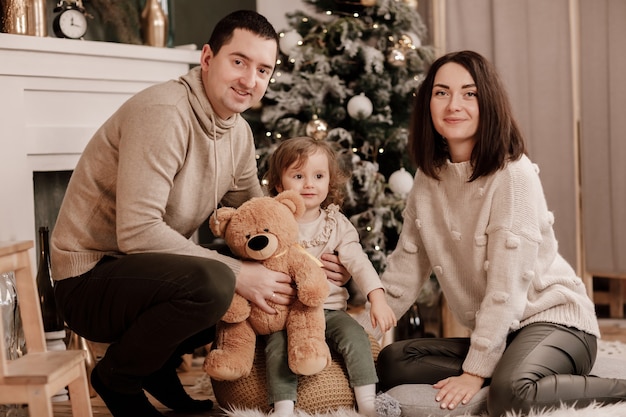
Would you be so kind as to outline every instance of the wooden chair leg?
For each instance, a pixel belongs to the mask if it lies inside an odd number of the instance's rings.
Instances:
[[[29,415],[35,417],[53,417],[53,409],[51,399],[51,395],[45,387],[32,386],[28,388],[28,407]]]
[[[611,318],[617,318],[621,319],[624,318],[624,302],[623,281],[618,278],[610,278],[609,282],[610,304],[609,305]]]
[[[71,403],[72,413],[73,416],[92,417],[92,411],[89,388],[87,381],[86,368],[81,365],[80,373],[80,377],[73,380],[68,386]]]

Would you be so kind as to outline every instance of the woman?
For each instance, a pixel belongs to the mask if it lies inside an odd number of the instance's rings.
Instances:
[[[451,410],[468,402],[485,385],[490,385],[488,407],[490,416],[499,416],[511,411],[526,413],[532,409],[556,407],[563,403],[582,407],[594,401],[608,403],[626,400],[626,381],[588,377],[596,356],[596,341],[600,334],[593,305],[580,278],[559,253],[553,229],[553,215],[548,209],[536,166],[527,158],[524,140],[514,118],[504,89],[492,65],[476,52],[462,51],[445,55],[434,62],[414,101],[409,150],[417,168],[413,186],[407,200],[403,228],[397,248],[390,257],[382,279],[396,315],[400,317],[416,299],[422,285],[433,271],[457,320],[472,330],[471,338],[404,340],[387,346],[377,359],[381,390],[402,384],[434,384],[435,396],[441,407]]]

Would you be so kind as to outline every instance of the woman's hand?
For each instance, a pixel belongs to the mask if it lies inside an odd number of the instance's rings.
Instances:
[[[325,253],[321,255],[321,261],[323,264],[323,269],[327,276],[327,279],[333,284],[340,287],[345,285],[351,277],[349,273],[341,263],[337,255],[332,253]]]
[[[240,272],[236,278],[236,292],[269,314],[274,314],[277,312],[268,303],[269,300],[276,304],[289,305],[295,300],[296,292],[291,277],[284,273],[275,271],[265,268],[262,264],[255,262],[243,262]]]
[[[441,403],[440,408],[445,409],[453,410],[459,405],[466,405],[481,388],[484,382],[484,378],[466,373],[456,377],[451,377],[440,381],[432,386],[440,391],[435,396],[436,401]]]

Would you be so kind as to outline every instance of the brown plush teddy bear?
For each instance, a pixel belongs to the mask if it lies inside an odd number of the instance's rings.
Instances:
[[[206,373],[215,380],[234,380],[248,375],[253,365],[257,335],[266,335],[286,328],[288,343],[288,364],[295,374],[310,375],[320,372],[330,363],[331,357],[325,338],[325,323],[323,304],[329,293],[329,284],[319,262],[298,245],[298,224],[296,219],[304,213],[305,208],[303,198],[296,191],[285,191],[274,197],[260,197],[249,200],[237,209],[226,207],[218,209],[210,218],[211,229],[216,236],[223,237],[233,253],[242,259],[259,261],[269,269],[283,272],[292,277],[298,298],[289,306],[268,302],[278,313],[274,315],[268,314],[236,293],[229,308],[218,324],[215,344],[206,357],[203,366]]]

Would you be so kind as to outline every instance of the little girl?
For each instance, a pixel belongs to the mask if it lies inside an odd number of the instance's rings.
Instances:
[[[396,316],[386,302],[383,288],[377,272],[360,245],[358,232],[351,223],[339,210],[342,199],[342,188],[347,179],[340,170],[334,152],[328,143],[307,137],[297,137],[282,142],[271,156],[266,177],[270,194],[275,195],[285,190],[297,190],[305,201],[305,213],[299,220],[299,243],[316,258],[326,252],[337,253],[340,260],[371,304],[370,318],[373,327],[379,326],[381,331],[385,332],[397,324]],[[348,372],[350,384],[354,390],[359,413],[368,417],[376,417],[375,406],[376,384],[378,380],[367,333],[347,312],[348,290],[330,283],[330,294],[324,305],[326,322],[326,338],[331,348],[342,355]],[[293,416],[297,393],[297,376],[289,369],[286,358],[287,344],[285,332],[276,332],[267,337],[266,354],[269,403],[274,405],[273,417]]]

